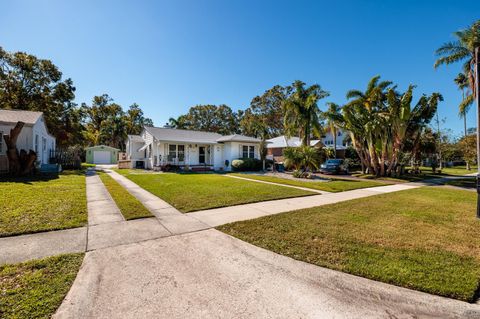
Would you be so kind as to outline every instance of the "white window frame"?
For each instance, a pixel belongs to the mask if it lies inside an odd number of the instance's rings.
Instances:
[[[242,145],[242,158],[255,158],[255,146],[251,145]]]
[[[39,150],[39,135],[37,134],[35,134],[34,143],[35,143],[34,148],[35,148],[35,152],[38,156]]]
[[[242,158],[248,158],[249,149],[248,145],[242,145]]]
[[[186,146],[183,144],[168,144],[168,161],[179,162],[184,162],[185,160],[185,152]]]

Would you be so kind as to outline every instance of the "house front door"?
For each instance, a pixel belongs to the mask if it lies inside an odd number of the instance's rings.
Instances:
[[[201,164],[205,164],[205,148],[204,146],[200,146],[199,149],[199,163]]]

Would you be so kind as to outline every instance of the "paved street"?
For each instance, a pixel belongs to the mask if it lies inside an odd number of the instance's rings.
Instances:
[[[480,306],[409,290],[319,267],[291,259],[251,245],[212,229],[203,231],[88,252],[73,287],[57,313],[56,318],[480,318]]]

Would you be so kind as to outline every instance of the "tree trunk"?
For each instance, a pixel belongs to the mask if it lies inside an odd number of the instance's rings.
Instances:
[[[466,139],[467,133],[467,128],[466,117],[466,113],[463,114],[464,120],[464,136]],[[466,168],[467,170],[471,170],[470,164],[469,161],[465,160],[466,164]]]
[[[332,131],[333,135],[334,151],[334,156],[336,160],[337,157],[337,144],[336,146],[337,135],[335,126],[334,126]]]
[[[4,135],[4,139],[7,147],[7,156],[9,164],[9,173],[15,176],[27,174],[34,170],[34,163],[37,158],[36,153],[31,149],[28,154],[24,149],[19,154],[16,144],[19,135],[25,124],[24,122],[17,122],[14,128],[11,129],[9,135]]]

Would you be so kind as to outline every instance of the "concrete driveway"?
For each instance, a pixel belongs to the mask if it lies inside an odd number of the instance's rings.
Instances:
[[[322,268],[288,258],[251,245],[211,229],[191,233],[96,250],[87,253],[82,267],[73,286],[55,317],[60,318],[480,318],[480,306],[413,291]]]

